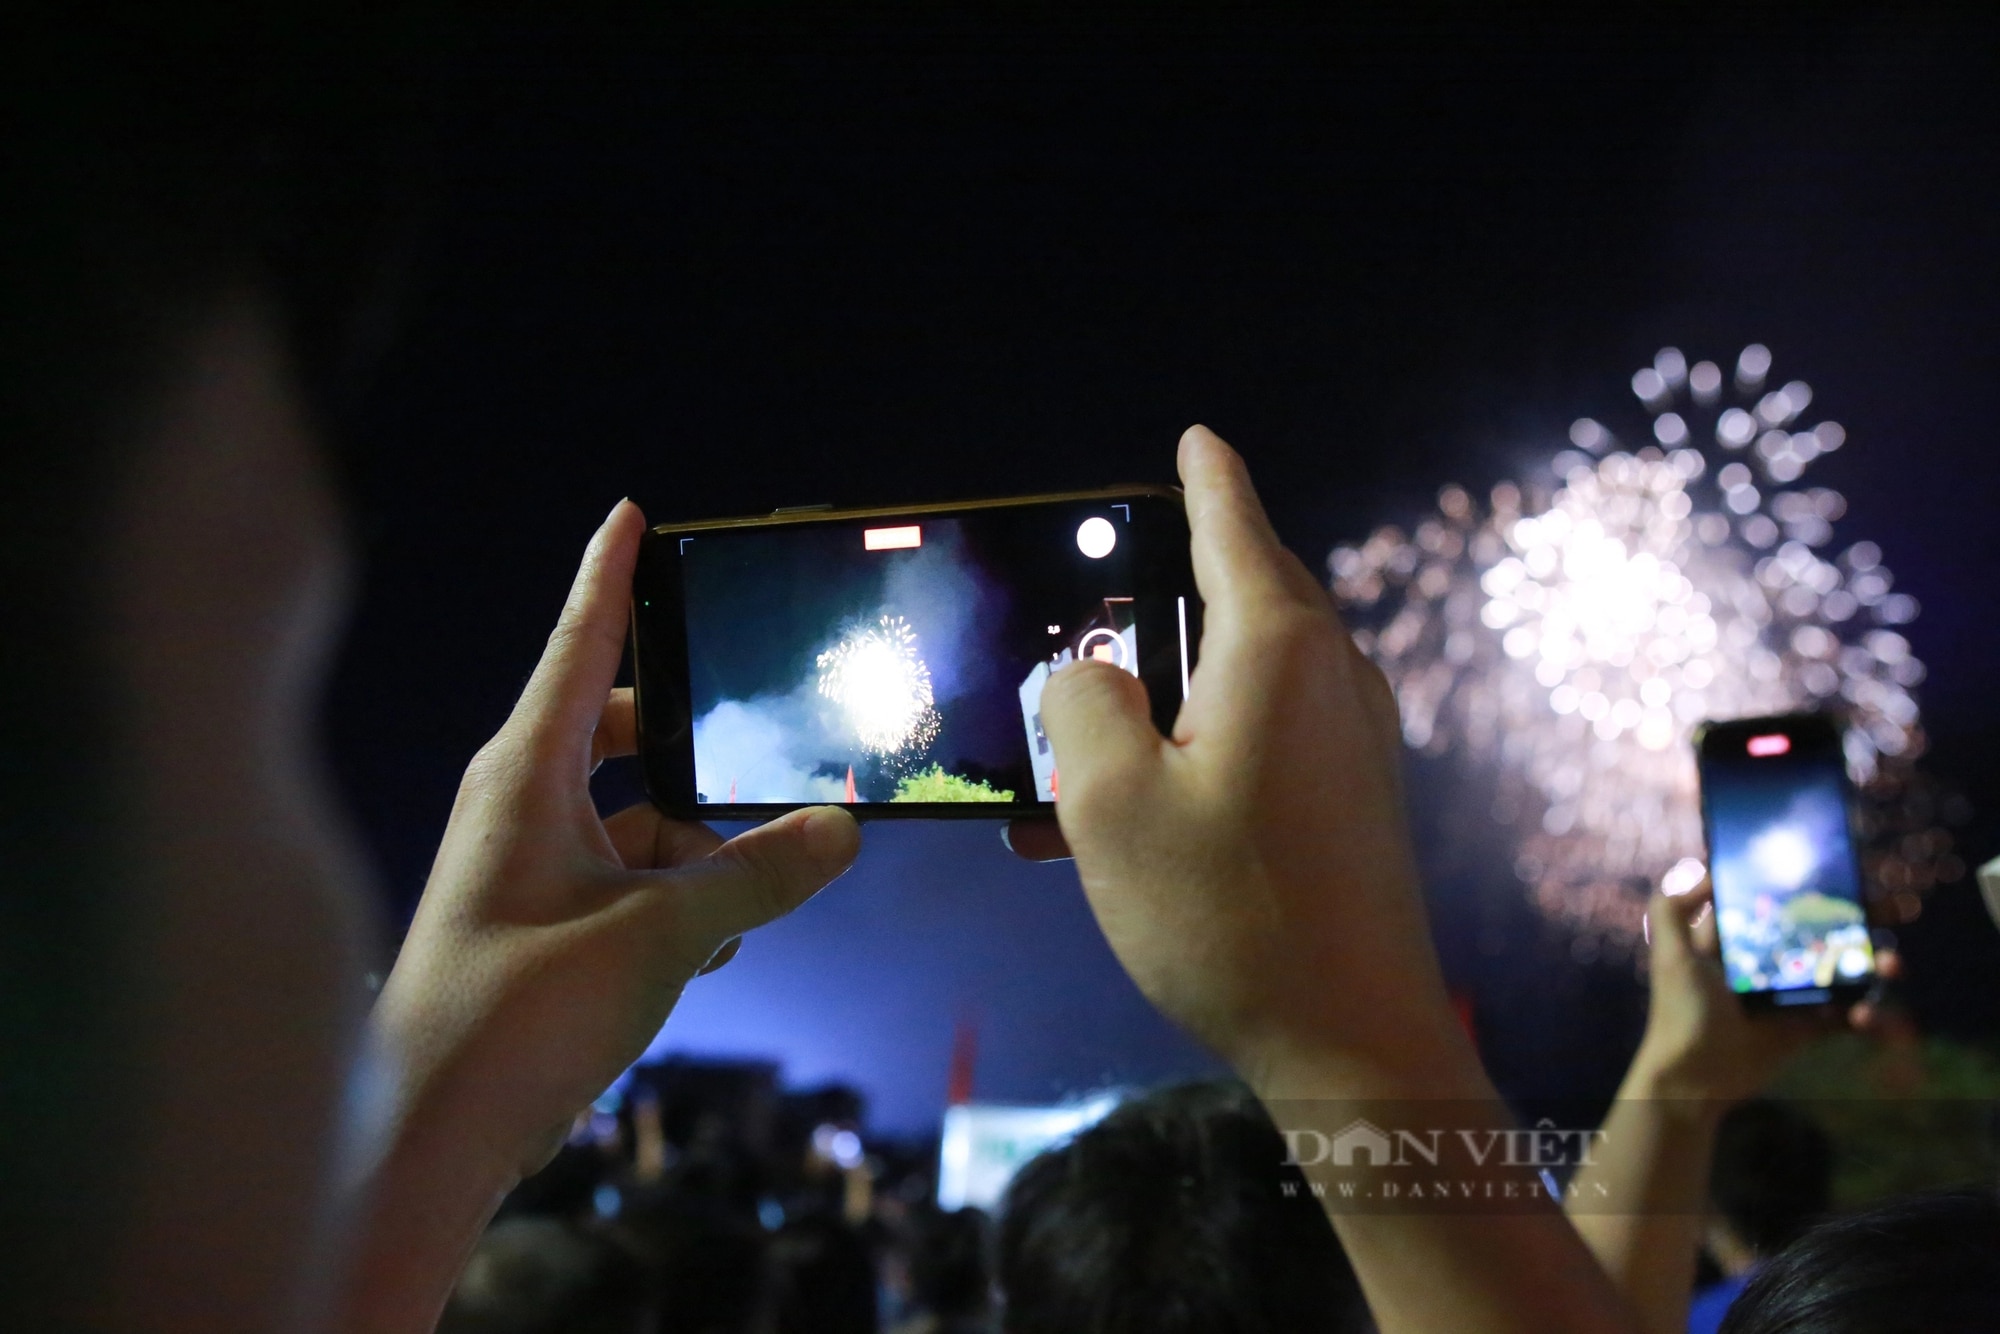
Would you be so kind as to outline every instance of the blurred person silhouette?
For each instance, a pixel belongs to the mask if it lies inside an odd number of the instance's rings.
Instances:
[[[413,26],[314,21],[298,6],[254,18],[161,6],[112,27],[19,25],[0,46],[9,171],[0,226],[0,434],[10,449],[0,508],[8,651],[0,657],[0,879],[0,1169],[8,1244],[0,1250],[0,1326],[40,1330],[429,1329],[499,1199],[559,1146],[575,1114],[640,1053],[691,976],[721,963],[740,932],[787,911],[851,862],[859,837],[846,812],[796,813],[730,843],[643,807],[600,819],[587,784],[599,758],[632,749],[630,697],[612,693],[641,514],[624,502],[599,527],[544,655],[510,720],[470,765],[416,920],[373,1007],[364,978],[381,964],[368,875],[326,786],[314,736],[318,693],[352,576],[338,489],[356,456],[330,451],[366,382],[430,183],[420,149],[435,69]]]
[[[1157,1091],[1119,1107],[1094,1126],[1026,1163],[1010,1185],[1001,1216],[999,1269],[1005,1334],[1343,1334],[1370,1328],[1366,1304],[1338,1240],[1268,1113],[1240,1084],[1213,1081]]]
[[[675,1196],[697,1198],[748,1217],[755,1217],[759,1199],[770,1189],[771,1166],[744,1144],[720,1113],[705,1111],[696,1118],[693,1130],[668,1170],[665,1184]]]
[[[634,1222],[651,1253],[659,1298],[659,1334],[763,1334],[758,1322],[765,1309],[768,1241],[759,1227],[706,1212],[647,1223]]]
[[[766,1308],[768,1234],[757,1219],[754,1206],[706,1189],[703,1179],[690,1180],[672,1174],[657,1182],[627,1182],[621,1191],[617,1215],[606,1229],[625,1240],[646,1263],[658,1291],[659,1334],[765,1334],[759,1321]]]
[[[930,1213],[919,1219],[908,1261],[910,1298],[915,1314],[895,1326],[893,1334],[989,1334],[992,1328],[991,1228],[986,1213],[972,1207]]]
[[[517,1217],[498,1220],[484,1233],[462,1272],[437,1326],[436,1334],[657,1334],[659,1327],[645,1269],[637,1258],[609,1237],[577,1223],[549,1217]]]
[[[353,1079],[374,938],[350,837],[331,812],[311,741],[317,687],[347,576],[330,466],[312,424],[338,421],[372,361],[376,311],[396,284],[400,222],[422,202],[396,146],[409,109],[356,51],[330,41],[317,68],[296,59],[298,36],[161,13],[126,30],[11,18],[0,51],[8,184],[0,200],[0,430],[9,466],[0,494],[0,604],[10,634],[0,661],[0,950],[0,1213],[0,1325],[16,1329],[273,1329],[328,1301],[344,1129],[375,1083]]]
[[[1697,1293],[1691,1303],[1688,1328],[1692,1334],[1711,1334],[1758,1267],[1824,1218],[1830,1206],[1834,1159],[1833,1146],[1825,1131],[1805,1110],[1787,1103],[1762,1098],[1743,1102],[1725,1114],[1718,1125],[1709,1182],[1710,1213],[1705,1230],[1706,1249],[1724,1275],[1723,1281]]]
[[[573,1220],[587,1219],[595,1213],[598,1190],[619,1176],[619,1163],[595,1143],[570,1141],[561,1146],[544,1167],[525,1178],[509,1192],[498,1210],[498,1216],[542,1216]]]
[[[2000,1329],[2000,1202],[1989,1188],[1926,1193],[1897,1199],[1821,1224],[1761,1264],[1721,1322],[1720,1334],[1987,1334]]]
[[[878,1293],[875,1264],[870,1244],[861,1231],[832,1213],[817,1210],[786,1221],[771,1240],[769,1273],[770,1327],[774,1334],[874,1334],[878,1327]]]

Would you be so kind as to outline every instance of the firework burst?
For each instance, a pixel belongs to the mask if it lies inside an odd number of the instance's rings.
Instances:
[[[904,618],[885,614],[872,624],[856,627],[816,658],[819,693],[842,709],[846,719],[866,751],[885,757],[919,754],[936,738],[940,726],[928,667],[921,657],[915,632]]]
[[[1845,499],[1827,488],[1795,486],[1812,461],[1846,443],[1837,422],[1803,423],[1814,394],[1799,380],[1766,392],[1771,354],[1754,344],[1740,354],[1727,388],[1722,368],[1666,348],[1631,383],[1647,414],[1628,443],[1590,417],[1574,422],[1568,447],[1530,484],[1500,483],[1483,503],[1458,485],[1441,490],[1437,510],[1408,533],[1388,526],[1328,557],[1333,589],[1362,647],[1383,667],[1398,695],[1405,741],[1433,755],[1456,749],[1495,763],[1506,788],[1528,795],[1515,868],[1543,910],[1600,940],[1626,944],[1638,933],[1646,891],[1665,877],[1695,876],[1702,842],[1690,734],[1698,721],[1828,707],[1845,715],[1849,767],[1862,791],[1871,888],[1889,919],[1913,919],[1929,884],[1962,873],[1945,831],[1932,827],[1933,794],[1913,766],[1926,743],[1912,691],[1925,673],[1899,629],[1919,613],[1867,540],[1833,549]]]

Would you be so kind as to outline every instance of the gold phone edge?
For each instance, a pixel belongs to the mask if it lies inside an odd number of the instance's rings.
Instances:
[[[842,509],[786,509],[764,515],[651,525],[649,532],[661,535],[679,533],[765,527],[845,520],[963,512],[1042,504],[1111,499],[1115,497],[1148,496],[1184,501],[1181,487],[1160,484],[1135,484],[1096,489],[969,501]]]

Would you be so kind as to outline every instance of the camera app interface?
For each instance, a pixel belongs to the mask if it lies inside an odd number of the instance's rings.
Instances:
[[[1710,823],[1712,879],[1726,974],[1735,991],[1779,991],[1781,1002],[1804,1003],[1825,998],[1824,988],[1864,979],[1873,973],[1872,947],[1861,903],[1861,886],[1850,842],[1839,758],[1795,755],[1793,738],[1776,732],[1741,742],[1741,754],[1708,759],[1703,778]]]
[[[1052,674],[1083,657],[1102,660],[1139,675],[1140,653],[1172,649],[1186,673],[1185,605],[1140,608],[1130,503],[1025,506],[948,515],[805,524],[679,538],[686,625],[696,800],[703,803],[1052,802],[1060,795],[1060,777],[1040,716],[1041,691]],[[1180,644],[1141,644],[1141,623],[1170,635],[1180,627]]]

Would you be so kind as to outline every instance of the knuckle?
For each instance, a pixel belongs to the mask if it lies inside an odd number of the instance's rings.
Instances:
[[[574,636],[580,613],[580,603],[576,590],[572,588],[558,612],[547,639],[546,647],[554,647],[569,642]]]
[[[461,790],[474,795],[482,795],[510,788],[518,782],[521,770],[520,748],[504,729],[480,747],[468,763],[461,782]]]
[[[559,661],[573,656],[582,636],[577,607],[573,603],[566,606],[550,634],[546,643],[544,656],[549,659]]]
[[[576,591],[565,604],[548,638],[547,655],[559,660],[571,658],[594,643],[623,647],[623,626],[608,624],[594,609],[588,596]]]

